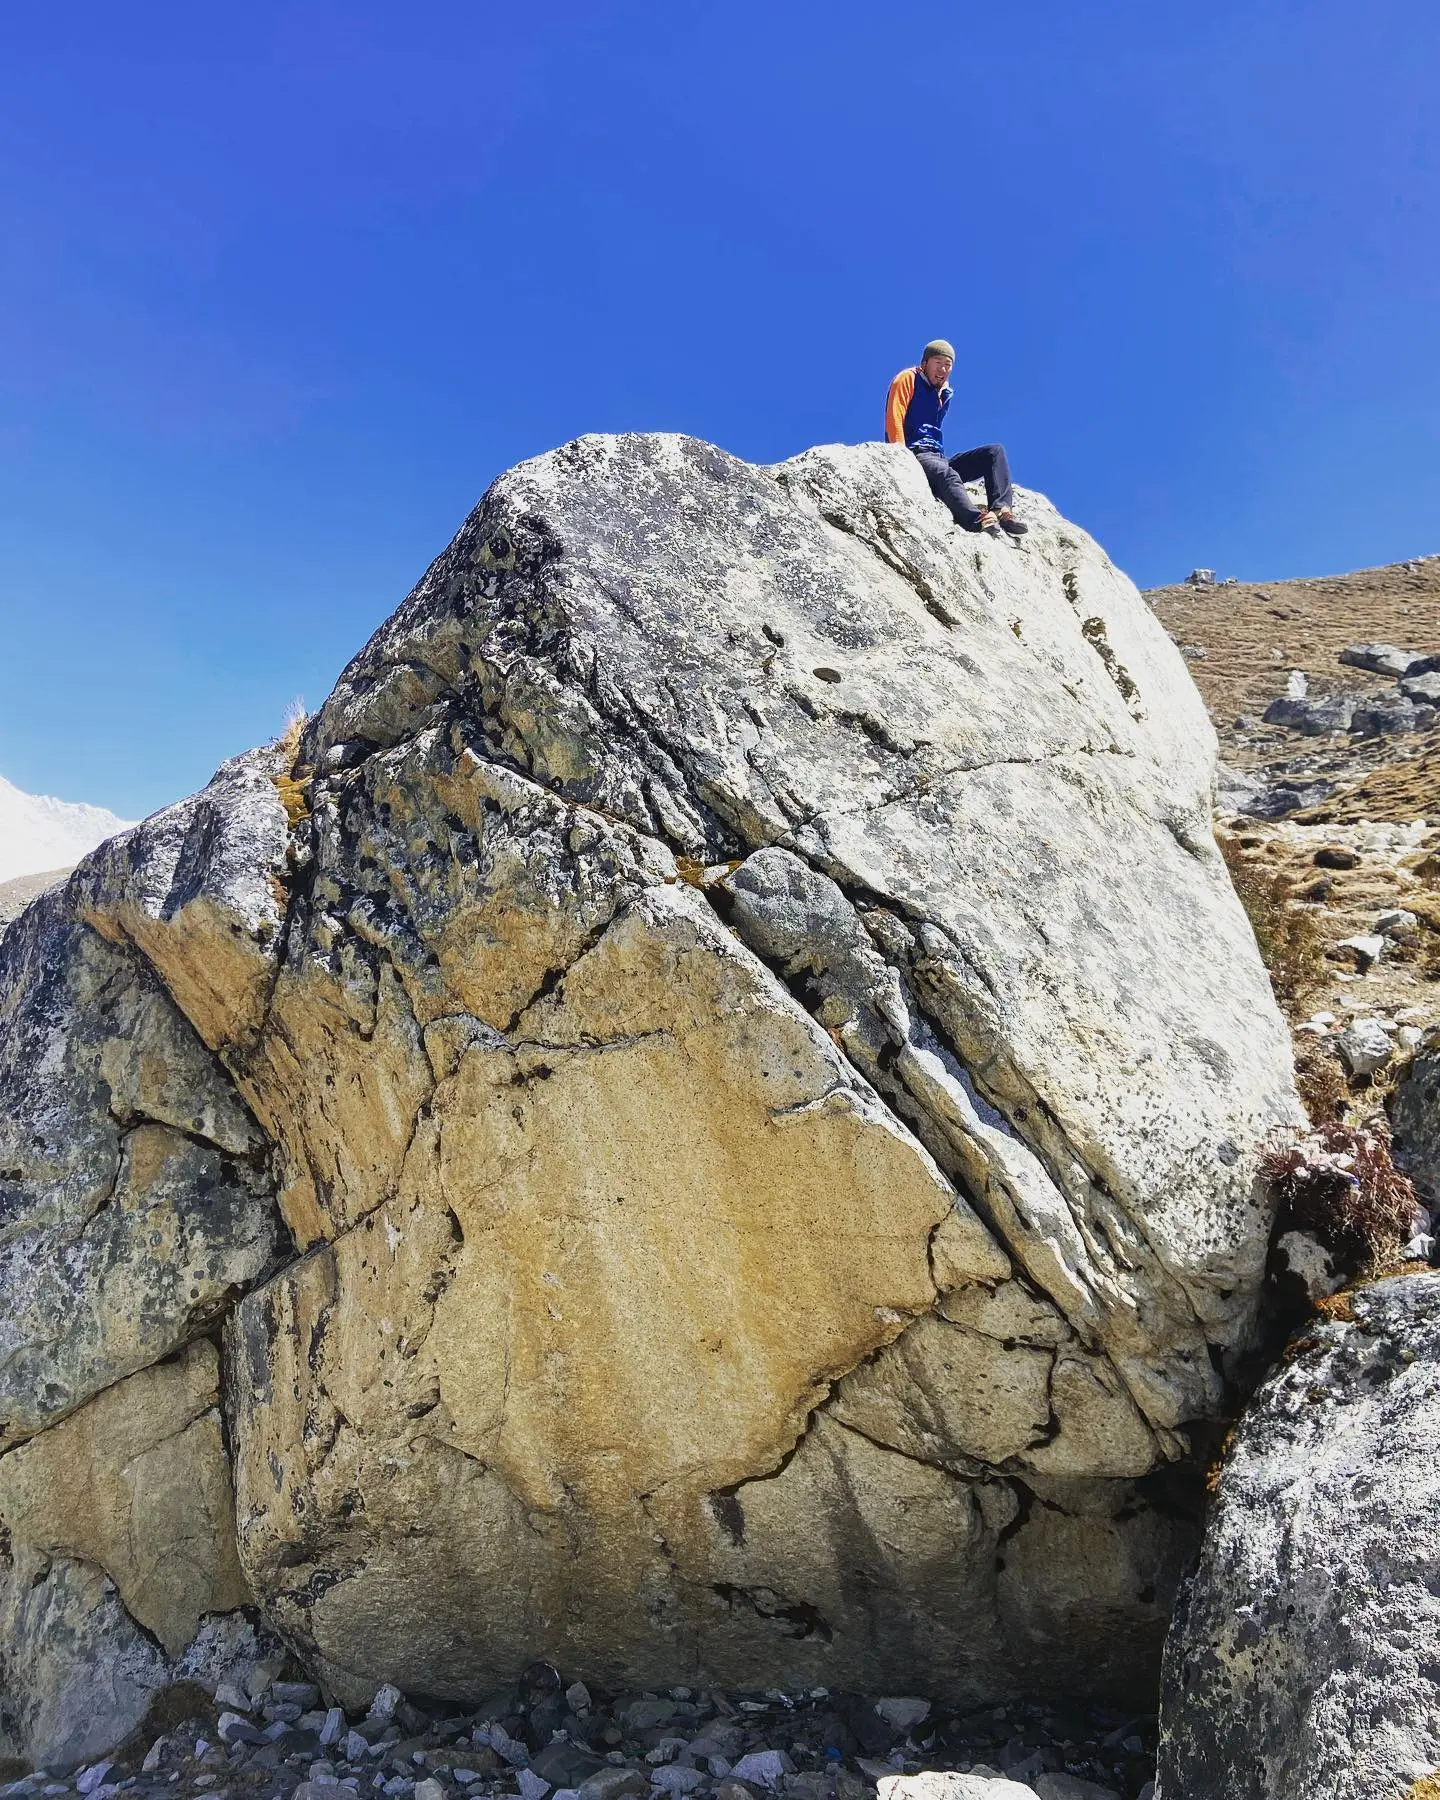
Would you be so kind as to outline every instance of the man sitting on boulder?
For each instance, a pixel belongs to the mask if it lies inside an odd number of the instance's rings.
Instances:
[[[1016,538],[1029,530],[1012,511],[1013,488],[1004,447],[995,443],[945,458],[941,428],[953,392],[947,381],[954,364],[954,348],[947,340],[935,339],[926,345],[919,366],[898,373],[890,385],[886,408],[885,435],[888,442],[905,445],[919,460],[933,493],[948,507],[955,520],[967,530],[977,531],[998,526]],[[987,501],[984,511],[974,508],[963,484],[984,479]]]

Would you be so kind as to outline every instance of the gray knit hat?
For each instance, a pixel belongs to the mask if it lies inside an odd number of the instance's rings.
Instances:
[[[937,338],[927,343],[922,353],[922,363],[933,355],[948,357],[953,363],[955,359],[955,351],[953,345],[945,339]]]

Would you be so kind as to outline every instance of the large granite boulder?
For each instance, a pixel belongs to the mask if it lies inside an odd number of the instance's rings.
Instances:
[[[766,471],[684,438],[586,439],[504,475],[307,728],[295,768],[278,749],[228,764],[209,789],[86,859],[55,916],[90,958],[124,957],[190,1033],[194,1121],[176,1128],[285,1221],[155,1330],[156,1347],[65,1366],[48,1409],[10,1428],[38,1445],[89,1397],[225,1319],[222,1355],[240,1566],[248,1590],[337,1697],[361,1700],[380,1684],[471,1700],[537,1654],[602,1683],[805,1681],[980,1699],[1021,1685],[1130,1695],[1146,1687],[1194,1528],[1166,1476],[1251,1338],[1270,1222],[1257,1156],[1269,1132],[1299,1120],[1284,1028],[1209,829],[1215,740],[1182,661],[1128,580],[1037,496],[1023,545],[958,533],[909,456],[884,446],[820,450]],[[76,1018],[61,1025],[49,1061],[65,1091],[91,1082],[76,1144],[103,1140],[113,1084]],[[17,1019],[45,1011],[40,964],[12,950],[30,915],[4,941]],[[62,1216],[39,1165],[25,1170],[26,1216]],[[104,1534],[76,1546],[133,1598]],[[174,1188],[176,1217],[202,1192],[200,1175]],[[74,1215],[104,1183],[80,1167]],[[15,1312],[17,1356],[41,1341]],[[0,1070],[26,1060],[12,1027]]]
[[[1391,1278],[1356,1292],[1330,1318],[1311,1323],[1246,1411],[1223,1471],[1197,1571],[1182,1595],[1165,1656],[1157,1800],[1391,1800],[1435,1791],[1440,1779],[1440,1712],[1435,1699],[1440,1646],[1440,1274]]]

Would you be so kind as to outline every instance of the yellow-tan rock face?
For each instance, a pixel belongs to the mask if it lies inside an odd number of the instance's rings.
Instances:
[[[0,1521],[14,1542],[48,1554],[79,1558],[99,1566],[113,1580],[130,1615],[177,1657],[193,1638],[204,1614],[242,1607],[250,1598],[237,1561],[230,1473],[220,1425],[218,1356],[213,1345],[201,1341],[170,1362],[146,1369],[98,1395],[76,1413],[0,1460]]]
[[[456,1453],[487,1477],[476,1520],[453,1520],[495,1540],[465,1553],[502,1566],[517,1514],[544,1517],[549,1567],[536,1570],[561,1620],[590,1595],[555,1652],[617,1674],[647,1649],[646,1571],[656,1556],[655,1507],[702,1517],[705,1496],[780,1465],[834,1381],[935,1301],[929,1240],[962,1204],[923,1149],[857,1079],[832,1042],[690,888],[670,880],[644,889],[551,986],[532,951],[532,984],[547,990],[515,1013],[513,984],[496,1000],[469,974],[468,1007],[435,1016],[424,1034],[437,1074],[389,1201],[242,1305],[236,1320],[238,1487],[245,1563],[261,1591],[305,1591],[311,1570],[299,1555],[321,1516],[358,1488],[367,1524],[390,1462],[454,1465]],[[412,1628],[373,1540],[362,1572],[326,1595],[310,1627],[330,1669],[376,1679]],[[505,789],[533,834],[541,816],[557,830],[569,811],[513,778]],[[370,1655],[355,1669],[355,1611],[397,1623],[366,1634]],[[511,985],[530,945],[504,958],[492,924],[490,957]],[[544,1628],[523,1613],[513,1626],[512,1656]],[[683,1572],[688,1546],[676,1540],[666,1554]],[[482,1015],[512,1014],[503,1038]],[[287,1004],[303,1005],[303,973]]]

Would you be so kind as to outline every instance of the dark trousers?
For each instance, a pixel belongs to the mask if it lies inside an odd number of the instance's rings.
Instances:
[[[984,480],[989,509],[995,510],[1010,505],[1013,489],[1005,450],[1002,445],[992,444],[960,453],[947,460],[941,451],[918,449],[913,452],[924,471],[932,492],[946,505],[957,523],[974,530],[981,515],[971,502],[963,484],[969,481]]]

